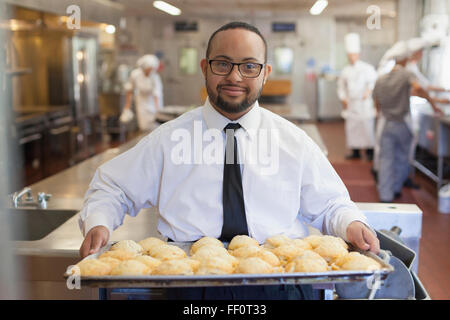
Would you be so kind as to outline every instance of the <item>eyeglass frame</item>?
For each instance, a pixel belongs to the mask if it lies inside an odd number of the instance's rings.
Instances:
[[[233,71],[235,64],[238,68],[239,73],[243,78],[254,79],[258,77],[259,77],[263,68],[266,64],[264,62],[264,64],[253,62],[249,62],[235,63],[224,60],[216,59],[208,59],[208,63],[210,67],[212,73],[219,76],[228,76]],[[240,66],[244,64],[248,64],[249,63],[255,64],[260,66],[259,74],[253,77],[248,77],[243,75],[240,69]],[[230,70],[227,74],[218,74],[213,71],[211,64],[211,63],[215,61],[220,61],[228,63],[232,65],[232,66]]]

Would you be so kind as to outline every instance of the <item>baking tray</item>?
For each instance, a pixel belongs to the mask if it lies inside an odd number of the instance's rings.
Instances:
[[[106,288],[159,288],[182,287],[203,287],[226,286],[259,285],[305,284],[325,284],[344,283],[369,280],[375,278],[383,281],[394,269],[389,263],[390,256],[386,251],[380,250],[380,257],[370,252],[359,252],[367,256],[372,258],[381,264],[383,269],[371,271],[332,271],[313,273],[283,273],[261,274],[241,274],[219,275],[180,275],[164,276],[156,275],[134,276],[80,276],[80,283],[82,286]],[[86,257],[85,259],[95,259],[104,252],[109,250],[113,242],[104,247],[97,253]],[[192,243],[174,242],[170,242],[171,245],[176,245],[184,250],[188,253]],[[63,277],[67,278],[72,275],[65,273]]]

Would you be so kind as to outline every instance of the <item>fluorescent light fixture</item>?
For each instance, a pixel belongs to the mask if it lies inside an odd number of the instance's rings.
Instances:
[[[181,10],[178,8],[170,4],[163,1],[154,1],[153,4],[154,7],[171,15],[179,15],[181,14]]]
[[[320,15],[325,8],[327,7],[328,3],[328,1],[326,0],[317,0],[311,8],[310,10],[310,14],[315,15]]]

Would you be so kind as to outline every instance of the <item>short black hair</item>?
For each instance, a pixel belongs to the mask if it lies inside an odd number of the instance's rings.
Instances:
[[[216,34],[222,31],[228,30],[231,29],[243,29],[256,33],[263,41],[265,49],[264,60],[265,58],[264,64],[267,60],[267,43],[264,37],[258,29],[254,26],[244,22],[235,21],[226,24],[221,27],[214,32],[209,39],[206,52],[206,58],[208,58],[210,53],[211,47],[210,49],[211,43]]]

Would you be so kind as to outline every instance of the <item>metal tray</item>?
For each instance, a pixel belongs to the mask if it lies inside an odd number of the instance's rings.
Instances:
[[[188,287],[223,286],[262,285],[303,284],[324,284],[345,283],[357,281],[367,281],[375,277],[383,281],[395,269],[389,263],[390,255],[385,251],[381,250],[379,256],[369,252],[360,252],[365,255],[372,258],[381,264],[382,270],[366,271],[332,271],[313,273],[283,273],[261,274],[241,274],[219,275],[192,275],[188,276],[184,275],[162,276],[156,275],[134,276],[81,276],[80,281],[82,286],[107,288],[155,288]],[[172,242],[169,244],[178,246],[188,253],[192,243]],[[113,242],[103,248],[97,253],[89,256],[84,259],[95,259],[104,252],[109,250]],[[65,273],[63,277],[67,278],[72,275]]]

